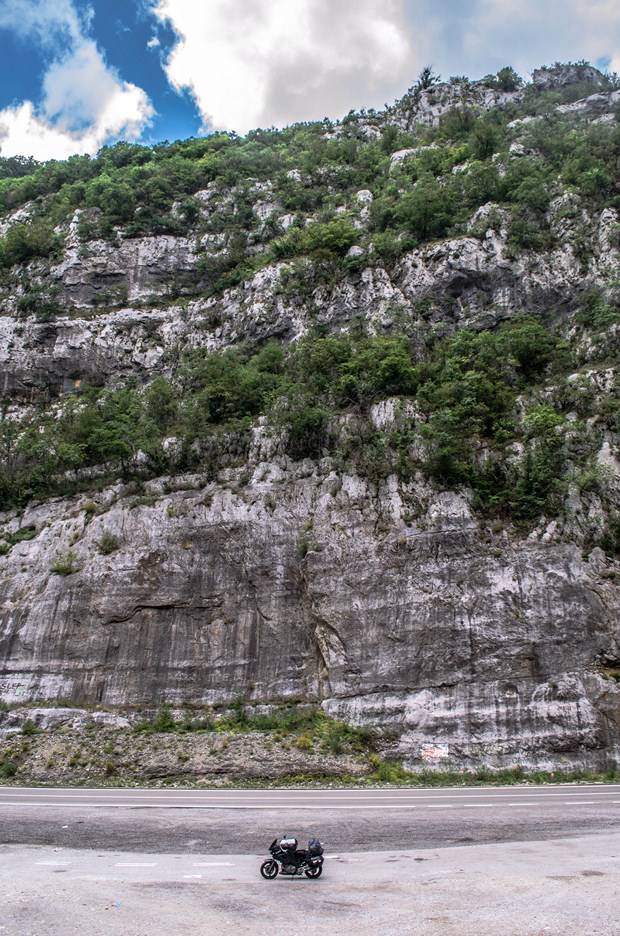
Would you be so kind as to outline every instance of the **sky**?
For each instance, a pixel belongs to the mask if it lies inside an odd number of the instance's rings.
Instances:
[[[616,0],[297,0],[0,0],[0,156],[27,155],[40,160],[63,159],[78,152],[94,155],[101,146],[122,140],[150,144],[227,130],[242,134],[256,127],[284,126],[299,121],[342,117],[352,109],[381,108],[404,94],[427,64],[444,78],[461,74],[475,80],[511,64],[526,80],[539,65],[586,59],[603,70],[620,72],[620,3]]]

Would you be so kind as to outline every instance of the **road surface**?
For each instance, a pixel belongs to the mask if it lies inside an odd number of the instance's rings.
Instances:
[[[620,785],[567,785],[540,787],[345,790],[163,790],[0,788],[0,891],[3,896],[0,936],[62,936],[78,930],[93,936],[194,936],[232,932],[240,936],[311,929],[315,936],[380,932],[385,936],[480,936],[620,936]],[[326,846],[325,872],[319,880],[291,879],[261,880],[258,870],[270,840],[284,832],[295,833],[302,842],[317,833]]]
[[[334,850],[357,851],[439,847],[515,841],[536,841],[620,830],[620,785],[525,786],[424,789],[210,790],[168,789],[61,789],[0,787],[0,843],[152,852],[229,853],[261,852],[274,837],[285,832],[297,834],[300,839],[317,834]]]
[[[7,936],[64,936],[75,932],[98,936],[207,936],[310,932],[315,936],[357,936],[361,933],[380,933],[384,936],[547,936],[620,936],[620,832],[580,838],[439,849],[327,854],[323,876],[317,880],[281,878],[266,882],[259,877],[260,856],[249,853],[208,855],[107,852],[25,846],[0,846],[0,891],[2,895],[0,933]]]

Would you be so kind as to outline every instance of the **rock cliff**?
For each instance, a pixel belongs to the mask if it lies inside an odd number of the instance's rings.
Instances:
[[[614,565],[599,550],[586,559],[576,546],[516,540],[480,527],[463,498],[400,486],[390,478],[376,491],[356,477],[324,476],[312,467],[259,462],[249,480],[207,485],[185,478],[188,489],[166,494],[156,485],[139,498],[110,490],[93,505],[75,499],[28,510],[20,522],[39,531],[32,540],[16,545],[3,561],[2,695],[8,703],[62,699],[124,706],[164,701],[212,704],[242,696],[250,702],[317,701],[338,718],[395,729],[407,766],[434,760],[451,766],[610,767],[617,763],[620,726],[620,689],[605,674],[620,663],[618,620],[620,604]],[[119,549],[103,557],[97,545],[105,531],[118,537]],[[72,570],[63,575],[51,571],[55,559],[72,551]]]
[[[135,453],[136,478],[114,477],[95,464],[76,481],[66,467],[67,494],[8,506],[0,518],[5,547],[0,560],[0,697],[9,708],[31,702],[130,707],[168,702],[197,704],[311,702],[340,719],[396,733],[396,751],[407,767],[620,768],[620,570],[614,549],[593,545],[593,531],[609,529],[620,501],[617,427],[599,414],[588,423],[606,494],[574,479],[557,516],[542,515],[527,527],[480,513],[468,484],[440,484],[418,467],[405,477],[386,470],[380,477],[345,471],[321,451],[313,458],[291,458],[264,419],[253,421],[244,455],[214,469],[139,477],[142,452]],[[514,222],[504,200],[481,200],[458,231],[405,246],[392,264],[377,259],[377,242],[367,239],[374,193],[357,187],[334,210],[336,219],[346,212],[362,244],[342,252],[338,276],[305,282],[296,258],[275,256],[224,290],[211,289],[201,261],[205,248],[219,257],[218,233],[201,231],[201,221],[235,202],[235,192],[198,189],[199,215],[183,233],[83,238],[78,229],[90,209],[77,208],[60,227],[62,254],[12,266],[3,276],[0,321],[0,363],[6,428],[47,405],[52,417],[72,390],[145,385],[157,375],[173,380],[187,351],[295,343],[307,333],[341,334],[359,327],[376,336],[406,335],[415,344],[468,329],[478,333],[529,314],[555,326],[568,347],[579,348],[579,362],[566,379],[578,417],[580,396],[616,394],[617,322],[585,336],[579,317],[581,298],[608,291],[619,261],[617,197],[586,204],[558,181],[545,204],[528,210],[548,242],[516,241]],[[359,138],[435,125],[453,109],[503,110],[516,121],[510,148],[494,159],[501,179],[515,163],[544,160],[529,129],[538,116],[520,114],[527,91],[457,84],[434,87],[356,125]],[[556,106],[565,120],[613,119],[616,97],[596,70],[574,74],[550,69],[533,76],[539,93],[586,81],[595,95]],[[285,198],[252,182],[253,223],[285,239],[290,225]],[[53,296],[60,312],[48,317],[28,311],[27,299],[42,290]],[[370,414],[375,426],[392,425],[399,402],[386,400]],[[403,172],[420,151],[401,147],[387,172]],[[539,404],[552,404],[559,390],[550,377],[537,391]],[[5,234],[29,217],[27,206],[5,216]],[[9,432],[3,444],[8,465],[11,457]],[[473,163],[450,173],[478,171]]]

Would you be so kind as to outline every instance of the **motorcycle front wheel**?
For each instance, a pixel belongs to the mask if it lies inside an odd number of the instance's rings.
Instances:
[[[307,878],[312,878],[316,878],[315,879],[320,877],[322,873],[322,864],[315,867],[309,868],[304,872]]]
[[[277,862],[272,859],[266,861],[261,865],[260,870],[261,875],[266,879],[273,879],[277,876],[279,872],[279,868]]]

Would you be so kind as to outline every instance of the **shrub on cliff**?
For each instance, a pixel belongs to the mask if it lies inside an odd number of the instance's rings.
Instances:
[[[30,223],[18,223],[9,228],[5,236],[0,239],[0,268],[8,268],[18,264],[24,264],[36,259],[51,257],[60,251],[62,242],[60,237],[54,234],[52,227],[40,219]]]

